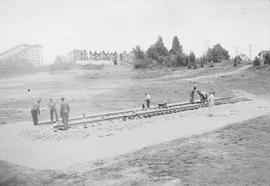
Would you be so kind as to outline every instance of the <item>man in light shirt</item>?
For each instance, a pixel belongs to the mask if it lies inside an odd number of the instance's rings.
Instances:
[[[60,109],[60,113],[64,127],[65,130],[68,129],[69,111],[70,113],[69,105],[65,100],[65,99],[63,96],[61,99]]]
[[[53,123],[54,114],[55,116],[56,121],[58,121],[58,117],[57,112],[56,105],[52,98],[51,97],[48,104],[50,111],[50,118]]]
[[[213,108],[215,104],[214,101],[214,93],[212,90],[209,94],[208,98],[209,110],[208,116],[211,117],[209,116],[213,116]]]
[[[147,92],[145,95],[146,107],[149,108],[150,108],[151,97],[150,96]]]

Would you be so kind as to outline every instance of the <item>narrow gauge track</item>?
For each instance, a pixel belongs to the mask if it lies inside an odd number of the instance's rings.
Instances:
[[[102,113],[100,114],[87,116],[70,118],[69,121],[71,123],[78,122],[83,120],[96,119],[101,119],[106,117],[119,116],[119,114],[125,115],[129,114],[138,113],[136,112],[146,111],[141,108],[134,108],[136,109],[125,110],[117,112]],[[190,103],[188,102],[182,102],[180,103],[176,103],[168,104],[165,106],[156,106],[146,110],[148,110],[148,111],[152,110],[156,110],[172,108],[182,106],[190,105]],[[40,124],[38,125],[48,125],[52,124],[61,123],[61,120],[60,122],[42,121],[38,123]],[[216,101],[226,99],[230,99],[234,97],[227,97],[225,98],[219,98],[215,99]],[[194,104],[198,104],[201,102],[199,101],[195,101]]]
[[[98,115],[91,116],[82,118],[78,118],[73,120],[69,123],[69,127],[79,126],[83,125],[85,126],[88,124],[98,123],[106,121],[111,121],[120,120],[125,121],[129,119],[139,119],[148,118],[156,116],[175,113],[189,110],[193,110],[209,106],[206,104],[202,104],[199,102],[197,102],[193,104],[185,103],[175,104],[171,104],[165,107],[156,107],[152,109],[144,110],[140,109],[127,111],[111,113]],[[215,99],[215,105],[230,104],[232,104],[238,102],[247,101],[251,101],[251,99],[245,98],[241,98],[228,97],[224,98],[221,98]],[[57,125],[53,127],[57,129],[62,129],[64,125]]]

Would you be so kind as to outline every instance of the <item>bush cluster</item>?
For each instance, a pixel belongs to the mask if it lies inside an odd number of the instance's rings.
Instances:
[[[196,65],[196,58],[193,52],[192,52],[188,55],[184,54],[182,50],[182,47],[176,35],[173,39],[172,46],[172,48],[169,52],[168,50],[165,46],[163,42],[163,40],[161,36],[159,36],[157,42],[151,45],[146,52],[142,50],[139,46],[137,46],[133,49],[134,59],[134,68],[148,68],[156,65],[160,65],[168,67],[185,66],[189,65],[190,66],[194,66],[195,63]]]
[[[222,47],[218,42],[217,44],[212,47],[214,48],[209,48],[206,54],[207,61],[212,61],[216,63],[221,62],[223,60],[228,60],[230,57],[228,51]]]
[[[160,65],[168,67],[186,66],[190,69],[195,69],[204,67],[207,61],[218,62],[222,60],[229,59],[228,51],[223,48],[220,44],[216,44],[213,48],[208,50],[206,57],[204,56],[197,58],[193,52],[188,53],[190,54],[185,54],[182,49],[182,45],[181,45],[177,36],[174,36],[172,44],[172,47],[170,51],[164,46],[163,40],[161,36],[159,36],[157,41],[148,48],[145,53],[138,45],[133,49],[134,59],[134,68],[148,68],[153,66]]]

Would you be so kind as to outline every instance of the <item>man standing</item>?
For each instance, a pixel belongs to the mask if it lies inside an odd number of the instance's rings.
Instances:
[[[151,98],[149,94],[147,93],[145,94],[146,98],[145,96],[146,104],[147,108],[150,108],[150,104]]]
[[[40,115],[40,107],[41,99],[39,99],[38,98],[37,103],[33,104],[31,111],[31,113],[34,125],[37,126],[38,124],[38,115]]]
[[[196,87],[194,87],[190,94],[190,104],[193,104],[194,102],[194,97],[196,89]]]
[[[65,130],[68,129],[69,111],[70,113],[69,105],[65,100],[65,98],[63,97],[61,98],[60,113],[64,127]]]
[[[215,97],[215,92],[211,87],[210,92],[211,93],[212,92]]]
[[[214,101],[214,93],[212,92],[209,93],[208,101],[209,107],[209,111],[208,116],[213,116],[213,108],[215,104]]]
[[[53,123],[53,116],[55,115],[56,122],[57,120],[58,122],[58,117],[57,112],[56,105],[52,98],[51,97],[48,104],[50,111],[50,118]]]

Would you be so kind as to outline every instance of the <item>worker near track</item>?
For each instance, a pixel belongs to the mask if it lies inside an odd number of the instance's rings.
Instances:
[[[213,93],[214,97],[215,95],[215,91],[211,88],[209,93]]]
[[[51,97],[48,104],[50,112],[50,118],[53,123],[54,114],[55,116],[56,121],[58,121],[58,117],[57,113],[56,104],[53,100]]]
[[[206,104],[208,100],[208,96],[207,92],[201,91],[198,90],[197,92],[200,97],[200,102],[204,104],[205,102]]]
[[[40,107],[41,99],[39,99],[38,98],[37,103],[33,104],[31,111],[31,113],[34,125],[37,126],[38,124],[38,115],[40,115]]]
[[[65,130],[68,129],[69,111],[70,113],[69,104],[66,102],[64,97],[61,98],[60,110],[60,114],[62,119],[63,125]]]
[[[146,107],[149,108],[150,108],[151,97],[150,96],[147,92],[145,95]]]
[[[213,108],[215,104],[214,101],[214,93],[212,90],[209,94],[208,98],[209,110],[208,116],[213,116]]]
[[[194,98],[195,92],[197,88],[195,87],[194,87],[190,94],[190,104],[193,104],[194,102]]]

